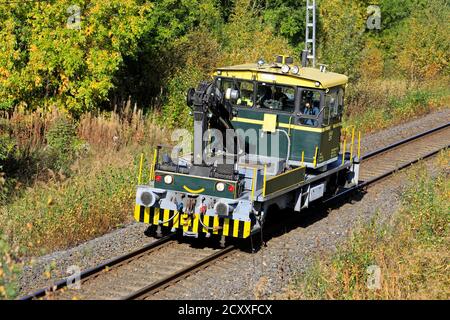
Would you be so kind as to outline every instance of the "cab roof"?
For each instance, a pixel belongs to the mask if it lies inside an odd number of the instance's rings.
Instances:
[[[259,65],[255,63],[250,64],[246,64],[224,67],[216,68],[214,71],[214,76],[219,76],[243,79],[277,83],[282,84],[309,87],[323,89],[346,85],[348,81],[348,77],[342,74],[335,73],[326,71],[324,72],[316,68],[304,67],[299,66],[299,70],[298,74],[295,74],[290,71],[284,74],[281,69],[281,64],[276,63]],[[292,68],[293,64],[288,66]]]

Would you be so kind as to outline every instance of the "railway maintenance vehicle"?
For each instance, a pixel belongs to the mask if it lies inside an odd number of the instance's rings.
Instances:
[[[193,152],[182,154],[181,150],[173,150],[169,156],[160,145],[155,149],[149,182],[139,183],[137,187],[134,217],[137,221],[156,226],[158,231],[177,231],[188,237],[218,237],[224,245],[226,238],[245,239],[261,231],[269,215],[276,219],[280,209],[292,209],[293,215],[309,207],[311,203],[331,197],[341,190],[358,184],[360,153],[360,135],[356,141],[354,127],[351,135],[350,148],[342,137],[342,118],[344,110],[344,96],[348,78],[344,75],[327,71],[326,66],[322,65],[318,68],[307,66],[307,51],[304,50],[299,66],[290,56],[276,56],[273,62],[267,63],[262,60],[253,63],[216,68],[210,82],[202,82],[187,92],[187,107],[191,108],[193,120]],[[142,159],[139,177],[142,175]]]

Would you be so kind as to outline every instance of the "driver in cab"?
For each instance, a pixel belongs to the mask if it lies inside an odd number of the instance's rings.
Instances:
[[[302,111],[303,115],[313,116],[317,116],[318,115],[320,111],[318,107],[316,106],[312,106],[311,100],[310,102],[306,102],[304,109]],[[309,125],[312,126],[317,126],[317,121],[313,119],[303,119],[303,124]]]
[[[275,87],[275,91],[276,92],[272,93],[272,88],[268,87],[262,87],[263,89],[263,93],[258,100],[258,102],[257,106],[259,107],[263,107],[273,109],[282,109],[284,104],[288,99],[287,95],[283,93],[281,88],[279,87]]]

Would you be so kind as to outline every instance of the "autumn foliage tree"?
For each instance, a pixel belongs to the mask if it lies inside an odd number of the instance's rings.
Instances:
[[[53,2],[14,2],[0,5],[0,37],[1,41],[0,60],[0,105],[2,109],[8,109],[20,103],[30,107],[55,105],[76,114],[95,108],[97,104],[105,100],[113,86],[112,78],[123,62],[124,56],[136,53],[138,39],[150,27],[146,21],[153,6],[149,1],[130,0],[63,0]]]
[[[397,40],[398,54],[398,62],[404,74],[412,81],[421,81],[435,78],[440,75],[450,75],[450,41],[449,37],[450,19],[450,9],[448,1],[440,0],[430,0],[423,11],[416,11],[412,14],[411,18],[406,21],[401,31]]]

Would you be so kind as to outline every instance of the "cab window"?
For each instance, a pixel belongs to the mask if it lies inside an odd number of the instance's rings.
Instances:
[[[218,78],[218,85],[221,91],[221,92],[225,93],[228,88],[231,88],[239,91],[239,98],[236,102],[236,105],[244,107],[253,107],[254,103],[254,86],[253,82],[243,80],[231,79],[224,79]]]
[[[256,107],[288,112],[292,113],[295,108],[295,88],[291,87],[272,84],[262,83],[258,83],[257,88]]]

